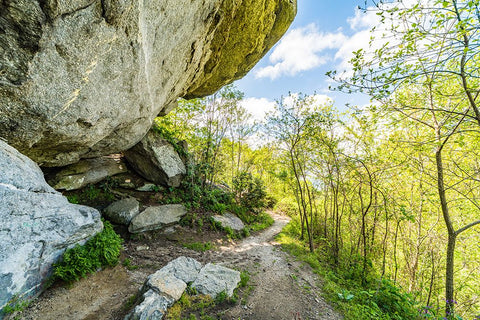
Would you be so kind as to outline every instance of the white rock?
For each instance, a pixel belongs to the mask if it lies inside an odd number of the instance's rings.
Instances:
[[[219,222],[222,226],[223,228],[228,227],[235,231],[241,231],[245,226],[242,221],[241,219],[240,219],[236,216],[230,213],[226,213],[223,215],[217,215],[213,216],[214,221]]]
[[[174,204],[170,205],[165,205],[159,206],[149,207],[142,212],[137,215],[132,219],[128,229],[132,233],[136,233],[153,230],[157,230],[170,224],[179,222],[182,216],[183,216],[187,213],[186,209],[183,205],[179,204]]]
[[[231,297],[235,289],[240,281],[240,272],[221,266],[209,263],[202,268],[196,280],[192,284],[192,288],[195,288],[198,292],[203,294],[212,296],[214,299],[220,292],[224,291]]]
[[[104,211],[104,215],[110,220],[115,223],[124,225],[128,226],[133,218],[139,213],[139,202],[134,198],[126,198],[115,202],[109,205]]]
[[[44,180],[42,171],[35,163],[5,143],[0,138],[0,310],[15,295],[19,297],[38,294],[47,278],[52,274],[52,264],[58,260],[66,248],[82,242],[99,232],[103,227],[98,210],[89,207],[71,204],[63,196],[48,185]]]

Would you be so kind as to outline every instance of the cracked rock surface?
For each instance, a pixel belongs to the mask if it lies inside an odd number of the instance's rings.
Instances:
[[[65,249],[87,239],[102,230],[103,226],[98,211],[89,207],[71,204],[66,199],[47,184],[39,167],[31,160],[0,140],[0,166],[1,170],[0,179],[0,310],[15,296],[20,297],[39,293],[43,284],[52,272],[52,264],[56,262]]]
[[[296,13],[296,0],[140,0],[11,0],[0,2],[0,136],[18,150],[43,166],[61,166],[77,162],[80,158],[91,158],[127,150],[143,138],[157,115],[166,113],[179,97],[199,97],[213,93],[221,87],[246,74],[286,31]]]

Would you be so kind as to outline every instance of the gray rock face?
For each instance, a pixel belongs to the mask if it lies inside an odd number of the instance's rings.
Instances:
[[[209,263],[203,267],[201,271],[197,278],[192,284],[192,288],[196,288],[198,292],[203,294],[212,296],[214,299],[220,292],[225,291],[228,296],[232,296],[234,290],[237,286],[240,281],[240,272],[221,266]]]
[[[146,285],[150,288],[159,293],[167,297],[176,301],[180,298],[187,287],[186,283],[172,274],[165,270],[162,269],[149,276]]]
[[[44,281],[51,275],[52,265],[68,247],[85,240],[102,230],[103,226],[101,222],[99,212],[92,208],[71,204],[63,196],[48,185],[44,180],[42,171],[35,163],[5,143],[0,140],[0,307],[1,310],[15,294],[20,297],[38,294]]]
[[[150,130],[146,136],[137,144],[132,148],[125,152],[125,157],[134,170],[146,179],[167,186],[176,187],[180,186],[181,181],[186,172],[186,167],[179,155],[171,144],[167,141],[159,136],[154,130]]]
[[[143,302],[136,306],[134,310],[123,319],[126,320],[161,320],[165,314],[167,309],[172,305],[175,301],[157,293],[157,292],[150,288],[143,296]]]
[[[189,257],[182,256],[172,261],[160,270],[164,271],[162,272],[167,272],[174,275],[177,278],[183,281],[188,284],[195,281],[202,267],[201,263],[194,259]]]
[[[214,221],[215,221],[221,224],[223,228],[228,227],[235,231],[241,231],[245,226],[242,221],[241,219],[240,219],[236,216],[230,213],[226,213],[223,215],[217,215],[213,216]]]
[[[184,216],[187,212],[184,206],[180,204],[174,204],[170,205],[165,205],[159,206],[149,207],[137,215],[132,219],[128,229],[132,233],[136,233],[153,230],[156,230],[173,223],[179,222],[182,216]]]
[[[288,28],[296,12],[296,0],[246,0],[240,1],[220,0],[61,0],[11,0],[0,2],[0,19],[2,26],[0,39],[0,137],[38,163],[45,166],[61,166],[77,162],[81,158],[91,158],[126,150],[136,144],[148,132],[154,118],[160,113],[166,114],[178,97],[197,97],[213,93],[222,86],[246,74]]]
[[[111,221],[115,223],[124,225],[128,226],[133,218],[139,213],[139,202],[134,198],[127,198],[115,202],[109,205],[104,211],[104,215]]]
[[[94,184],[103,180],[108,177],[127,172],[126,164],[120,158],[104,157],[98,158],[82,160],[77,163],[62,168],[49,182],[56,190],[73,190],[80,189],[90,184]]]

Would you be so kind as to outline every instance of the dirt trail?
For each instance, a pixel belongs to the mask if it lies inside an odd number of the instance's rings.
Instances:
[[[343,319],[319,295],[318,280],[310,267],[296,261],[281,250],[279,244],[275,243],[274,238],[288,222],[288,218],[271,213],[276,222],[270,228],[256,235],[235,243],[226,243],[218,242],[217,249],[202,253],[184,248],[179,244],[180,240],[197,231],[179,229],[176,235],[156,235],[140,240],[131,240],[124,244],[124,255],[139,269],[129,270],[121,264],[112,269],[103,270],[76,283],[70,288],[58,286],[48,290],[20,314],[14,314],[6,319],[45,320],[60,320],[65,319],[74,320],[97,319],[112,320],[123,319],[127,311],[128,300],[134,295],[141,286],[146,277],[177,257],[183,255],[192,257],[204,263],[212,262],[241,270],[249,270],[252,289],[244,304],[239,303],[225,312],[221,319],[253,319],[258,320],[279,319],[314,320]],[[199,231],[197,236],[204,236]]]
[[[228,311],[225,315],[225,319],[314,319],[341,319],[342,317],[318,295],[318,280],[309,267],[295,261],[287,254],[281,251],[279,244],[275,242],[274,238],[288,222],[288,218],[271,213],[276,222],[271,227],[257,235],[246,239],[239,243],[225,247],[221,247],[218,252],[212,252],[213,258],[217,263],[236,267],[237,269],[248,270],[251,275],[250,282],[254,287],[253,292],[249,295],[246,305],[238,305]]]

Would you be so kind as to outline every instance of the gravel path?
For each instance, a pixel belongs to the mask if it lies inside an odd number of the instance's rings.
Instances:
[[[340,315],[319,296],[318,279],[309,267],[298,262],[281,250],[279,244],[275,242],[274,238],[288,222],[288,218],[271,213],[275,223],[269,228],[256,236],[250,237],[236,244],[221,248],[216,252],[212,252],[212,261],[239,269],[249,271],[251,275],[250,282],[253,286],[253,291],[249,296],[245,305],[238,305],[228,311],[225,315],[225,319],[294,319],[299,320],[316,319],[320,320],[327,319],[343,319]]]

